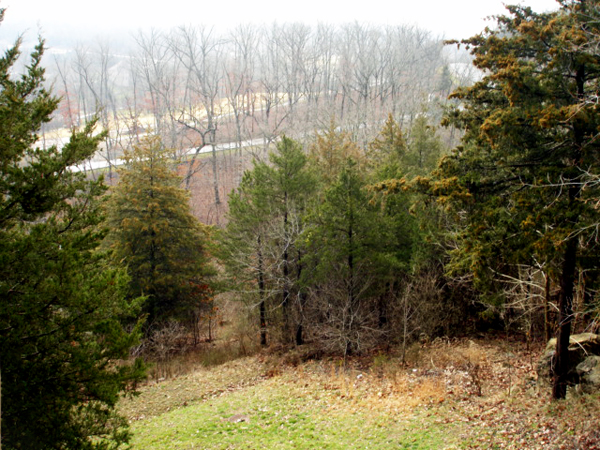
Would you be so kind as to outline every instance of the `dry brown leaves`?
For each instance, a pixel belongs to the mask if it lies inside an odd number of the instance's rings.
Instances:
[[[332,359],[306,362],[295,366],[278,365],[274,370],[273,362],[260,357],[246,358],[208,369],[201,368],[189,375],[144,387],[139,397],[122,402],[121,409],[131,420],[154,416],[192,402],[202,401],[263,382],[269,373],[272,378],[263,387],[268,390],[271,382],[284,387],[289,395],[300,399],[307,408],[318,408],[332,414],[344,415],[367,410],[383,414],[401,414],[405,420],[418,415],[424,426],[452,424],[454,430],[460,430],[461,448],[480,449],[500,448],[509,449],[600,449],[600,396],[573,396],[562,402],[550,402],[550,388],[541,388],[536,382],[535,365],[542,347],[528,348],[523,343],[502,341],[464,340],[460,341],[440,341],[416,348],[410,365],[401,365],[399,359],[386,355],[379,355],[366,359],[346,361]]]
[[[445,410],[430,410],[430,414],[443,423],[462,423],[462,438],[467,444],[467,448],[476,449],[500,448],[507,449],[600,449],[600,397],[571,395],[566,401],[552,402],[550,398],[550,387],[537,383],[535,366],[542,347],[529,348],[520,342],[507,342],[465,341],[467,342],[439,344],[430,349],[435,363],[435,355],[441,353],[454,362],[446,363],[444,371],[449,397]]]

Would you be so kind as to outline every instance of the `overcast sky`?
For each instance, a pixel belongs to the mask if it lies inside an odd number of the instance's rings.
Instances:
[[[523,3],[540,12],[559,8],[556,0],[419,0],[303,0],[297,1],[263,0],[170,0],[159,2],[144,0],[0,0],[0,6],[7,8],[5,19],[5,29],[25,31],[35,35],[41,30],[42,35],[49,36],[68,34],[75,38],[87,39],[95,35],[143,29],[152,27],[168,29],[175,26],[187,24],[198,24],[213,25],[220,29],[232,28],[241,23],[303,22],[310,24],[321,22],[338,24],[357,21],[362,23],[383,24],[415,24],[445,38],[466,38],[482,30],[489,22],[483,21],[484,17],[505,12],[503,3]],[[1,37],[11,39],[12,35]]]

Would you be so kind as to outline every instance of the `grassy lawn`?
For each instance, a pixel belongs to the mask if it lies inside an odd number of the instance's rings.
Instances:
[[[211,449],[283,449],[300,448],[304,449],[325,448],[334,449],[357,448],[398,448],[417,449],[442,448],[449,439],[445,437],[440,427],[420,428],[412,415],[384,413],[334,411],[325,397],[315,399],[309,396],[299,397],[288,391],[286,384],[271,380],[262,384],[205,402],[186,407],[135,425],[134,430],[135,436],[134,447],[148,449],[186,449],[190,448]]]
[[[136,449],[474,449],[510,448],[515,449],[592,449],[600,443],[597,424],[600,402],[598,396],[574,397],[562,403],[550,403],[545,392],[531,383],[533,353],[522,352],[516,355],[498,346],[486,347],[460,344],[450,348],[430,349],[418,358],[428,364],[402,366],[392,357],[379,357],[354,362],[342,368],[339,361],[311,361],[292,366],[266,358],[255,357],[242,359],[211,368],[199,368],[187,375],[153,384],[144,388],[140,396],[122,403],[122,412],[130,417],[133,435],[132,446]]]
[[[191,448],[208,449],[313,449],[317,448],[340,449],[352,448],[371,449],[379,448],[438,449],[443,448],[452,441],[440,426],[422,426],[423,421],[410,412],[374,411],[367,407],[362,410],[356,400],[344,402],[344,392],[338,389],[333,390],[300,388],[299,383],[286,377],[275,377],[253,386],[225,394],[134,424],[134,448],[153,449],[187,449]]]

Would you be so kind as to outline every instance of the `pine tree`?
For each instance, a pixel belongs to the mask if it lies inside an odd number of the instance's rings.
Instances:
[[[430,125],[427,115],[423,113],[417,116],[411,128],[408,150],[404,159],[407,172],[413,175],[424,175],[428,174],[436,167],[439,160],[442,155],[442,143],[436,132],[435,128]]]
[[[455,252],[456,259],[472,269],[480,280],[506,269],[507,264],[541,262],[560,285],[559,306],[560,311],[553,398],[564,398],[567,386],[568,352],[576,268],[585,254],[593,255],[595,248],[583,243],[593,243],[594,239],[582,239],[599,221],[593,205],[599,194],[592,183],[584,190],[586,174],[598,172],[598,154],[597,131],[600,124],[596,103],[585,100],[598,97],[597,84],[600,66],[588,30],[596,24],[590,17],[597,14],[597,1],[579,1],[561,2],[562,8],[557,12],[537,14],[527,7],[508,6],[509,15],[497,17],[499,28],[485,32],[463,42],[475,57],[474,64],[486,72],[486,76],[472,87],[459,89],[452,95],[463,103],[448,116],[446,121],[465,131],[463,144],[444,160],[439,171],[439,180],[432,187],[447,202],[454,205],[465,222],[460,251]]]
[[[225,257],[231,267],[242,268],[251,280],[256,280],[259,288],[261,319],[261,343],[266,344],[264,314],[267,284],[272,296],[281,299],[277,303],[281,312],[282,340],[287,343],[295,339],[297,344],[302,342],[302,304],[305,296],[300,292],[299,279],[303,268],[302,257],[296,242],[303,227],[303,217],[307,204],[315,190],[316,180],[307,168],[307,158],[298,142],[283,136],[277,146],[277,150],[268,156],[270,164],[255,161],[253,170],[245,173],[241,186],[230,198],[229,226],[223,237],[223,246],[227,251]],[[296,327],[292,331],[294,316]],[[294,297],[298,301],[292,304]]]
[[[371,185],[387,180],[402,178],[406,145],[401,129],[390,114],[378,137],[370,144],[365,156],[345,133],[338,133],[333,126],[313,146],[309,162],[314,171],[322,177],[321,190],[316,194],[317,201],[311,203],[305,221],[306,227],[299,241],[306,256],[303,282],[311,294],[309,300],[312,333],[329,349],[345,353],[361,351],[389,336],[393,329],[392,311],[396,308],[395,299],[402,288],[402,278],[409,273],[415,235],[415,222],[409,213],[409,196],[404,194],[386,197],[374,194]]]
[[[206,278],[210,273],[206,252],[207,248],[208,230],[191,214],[186,191],[180,187],[181,180],[175,171],[167,151],[163,149],[159,137],[152,136],[145,139],[131,151],[126,151],[124,156],[125,166],[120,172],[120,180],[112,191],[107,207],[108,214],[107,221],[110,230],[106,241],[113,253],[113,258],[126,266],[131,279],[130,295],[135,296],[143,295],[148,297],[144,309],[149,315],[150,324],[172,318],[183,317],[201,306],[195,288],[206,285]]]
[[[377,270],[379,296],[377,307],[379,314],[379,325],[381,329],[388,324],[388,310],[392,309],[390,304],[390,297],[397,296],[398,292],[403,289],[401,285],[409,272],[417,238],[415,217],[409,211],[412,200],[410,194],[403,192],[398,192],[394,195],[378,195],[379,185],[391,182],[396,183],[405,176],[408,169],[406,163],[407,145],[400,127],[390,114],[380,133],[369,145],[370,152],[369,161],[373,166],[372,171],[368,179],[370,186],[368,187],[371,194],[370,205],[375,207],[377,214],[375,221],[380,227],[380,237],[379,244],[373,248],[373,257]]]
[[[365,165],[365,158],[362,151],[347,132],[338,129],[333,118],[332,118],[328,129],[320,133],[317,133],[316,140],[310,149],[309,154],[310,158],[309,162],[313,167],[315,172],[318,172],[322,181],[326,184],[333,182],[346,162],[347,158],[352,158],[358,164]]]
[[[400,125],[396,122],[391,114],[389,114],[385,124],[379,134],[369,145],[369,151],[367,155],[368,161],[371,166],[377,168],[384,166],[392,166],[397,170],[399,170],[407,151],[406,141],[402,132]]]
[[[325,189],[321,203],[314,206],[307,219],[308,223],[303,240],[311,265],[311,270],[306,272],[305,282],[316,292],[314,301],[317,305],[313,315],[321,318],[312,325],[325,346],[345,354],[360,351],[375,339],[374,333],[385,320],[385,313],[377,302],[384,286],[396,273],[398,260],[394,254],[398,243],[401,247],[405,236],[394,235],[394,228],[390,222],[391,217],[385,213],[377,202],[371,202],[371,196],[367,189],[367,179],[350,157],[343,166],[335,181]]]
[[[74,131],[68,144],[59,150],[54,146],[46,149],[38,148],[40,126],[49,121],[59,101],[44,88],[44,70],[41,66],[43,41],[31,55],[29,64],[19,77],[12,72],[20,54],[18,41],[0,60],[0,363],[2,398],[2,444],[4,448],[69,449],[115,448],[128,439],[127,423],[115,413],[115,405],[121,393],[143,378],[143,366],[138,362],[132,365],[115,364],[128,357],[129,349],[139,338],[139,325],[130,334],[124,331],[121,321],[139,311],[135,300],[125,301],[126,274],[122,271],[109,268],[106,257],[98,248],[103,236],[100,224],[102,217],[98,198],[104,191],[101,181],[88,181],[82,173],[73,172],[69,167],[92,157],[105,134],[94,135],[95,122],[91,122],[82,131]]]
[[[246,171],[237,190],[230,194],[228,204],[229,209],[227,227],[218,234],[218,255],[231,275],[228,288],[251,296],[250,302],[252,306],[258,306],[259,312],[258,322],[261,346],[266,346],[268,342],[267,304],[271,296],[267,288],[267,273],[270,269],[268,265],[267,256],[270,252],[266,249],[269,213],[267,207],[255,193],[256,185],[252,171]]]

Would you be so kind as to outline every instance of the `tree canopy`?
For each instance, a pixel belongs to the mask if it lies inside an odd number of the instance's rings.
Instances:
[[[198,289],[205,292],[206,296],[210,294],[206,281],[210,271],[207,259],[208,228],[204,226],[190,213],[189,194],[180,186],[181,182],[168,151],[162,147],[160,137],[150,136],[124,154],[125,166],[119,171],[120,181],[113,189],[107,205],[109,233],[106,241],[112,250],[114,261],[125,266],[131,278],[130,293],[132,297],[143,295],[147,297],[144,309],[149,316],[150,323],[184,315],[203,307]]]
[[[103,133],[95,133],[95,121],[90,122],[81,130],[74,130],[69,142],[63,147],[40,148],[39,129],[49,120],[59,101],[44,87],[44,70],[41,64],[44,47],[41,41],[30,56],[29,63],[20,76],[15,68],[20,52],[18,42],[0,57],[0,366],[2,397],[2,444],[4,448],[72,449],[115,448],[128,439],[127,422],[117,415],[114,408],[120,393],[130,388],[143,378],[143,364],[116,364],[128,356],[130,347],[139,339],[139,323],[130,333],[124,330],[120,320],[130,319],[140,310],[137,299],[126,300],[127,274],[121,270],[110,268],[99,246],[104,235],[99,197],[105,191],[101,181],[90,181],[81,173],[72,170],[72,166],[91,157],[104,137]]]
[[[431,186],[452,203],[465,220],[460,240],[462,244],[454,254],[456,263],[474,272],[480,282],[490,282],[495,274],[510,271],[513,264],[541,264],[546,272],[559,283],[559,331],[553,396],[561,399],[566,393],[567,348],[570,332],[576,268],[584,263],[581,257],[596,250],[593,225],[599,223],[595,205],[599,192],[585,181],[589,173],[598,174],[598,106],[586,99],[596,98],[600,63],[591,40],[590,27],[598,26],[589,18],[597,13],[596,1],[563,2],[560,11],[538,14],[527,7],[508,6],[508,15],[497,17],[498,28],[486,31],[463,42],[474,56],[474,64],[487,73],[484,78],[472,86],[457,90],[453,95],[461,103],[445,117],[446,122],[464,130],[463,143],[439,166],[438,181]]]

